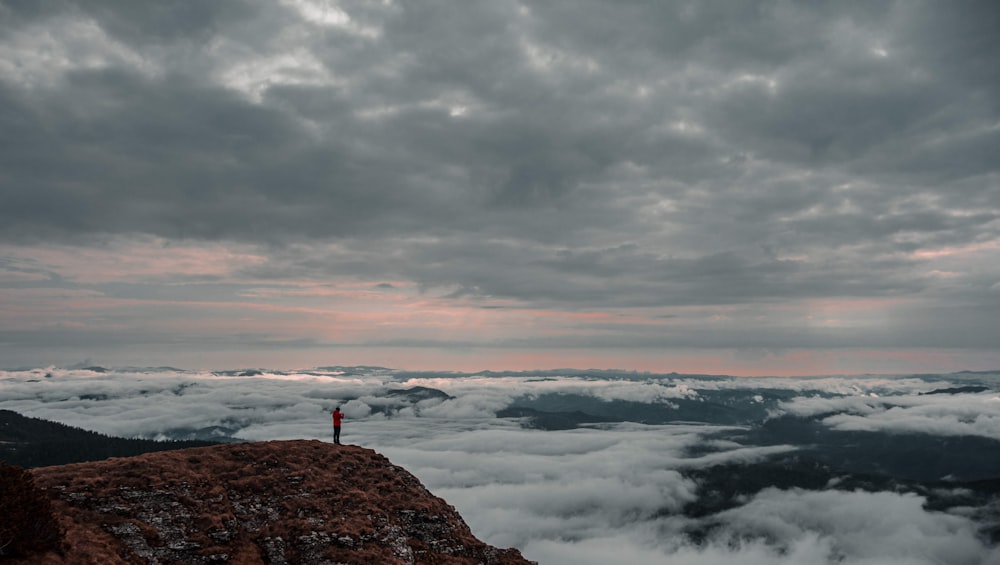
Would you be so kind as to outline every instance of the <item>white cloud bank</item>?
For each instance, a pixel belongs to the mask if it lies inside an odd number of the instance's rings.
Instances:
[[[775,414],[785,413],[802,417],[827,415],[821,421],[831,428],[842,431],[852,431],[921,434],[945,436],[976,436],[1000,440],[1000,395],[994,390],[986,390],[973,394],[905,394],[883,397],[866,395],[825,398],[797,398],[781,404]]]
[[[339,404],[346,413],[344,440],[378,450],[419,477],[430,490],[456,506],[479,537],[498,546],[518,546],[526,556],[547,565],[600,563],[671,564],[977,564],[1000,563],[1000,553],[977,536],[977,523],[969,516],[928,511],[921,498],[911,494],[767,489],[747,499],[743,505],[697,521],[680,511],[701,496],[701,485],[685,472],[714,465],[758,462],[773,454],[796,449],[791,446],[753,447],[712,438],[721,426],[685,424],[655,426],[624,422],[559,431],[524,430],[517,420],[496,418],[495,413],[519,397],[556,393],[586,395],[597,399],[666,404],[682,399],[696,399],[712,391],[745,389],[752,400],[756,389],[778,389],[804,395],[778,404],[778,411],[802,416],[836,413],[823,421],[833,428],[942,434],[969,433],[997,438],[1000,403],[993,393],[919,395],[937,388],[962,384],[961,380],[878,377],[807,379],[626,379],[565,377],[546,378],[467,376],[398,379],[384,371],[358,376],[319,371],[234,377],[206,373],[67,370],[0,371],[0,408],[116,435],[158,437],[184,430],[219,426],[244,439],[329,438],[329,411]],[[416,385],[446,391],[452,398],[409,399],[389,392]],[[710,532],[698,545],[685,534],[694,527]]]

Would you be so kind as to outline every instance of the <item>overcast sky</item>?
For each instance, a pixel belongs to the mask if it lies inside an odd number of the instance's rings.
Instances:
[[[6,366],[82,361],[211,367],[358,364],[462,370],[580,367],[768,375],[985,369],[1000,367],[1000,5],[991,0],[954,2],[517,2],[271,1],[0,0],[0,358]]]

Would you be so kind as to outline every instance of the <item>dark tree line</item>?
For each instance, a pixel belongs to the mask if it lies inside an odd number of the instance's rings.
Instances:
[[[195,440],[179,440],[163,441],[144,439],[115,437],[37,418],[31,418],[9,410],[0,410],[0,460],[16,466],[28,468],[101,460],[111,457],[128,457],[150,452],[214,445],[214,442]]]

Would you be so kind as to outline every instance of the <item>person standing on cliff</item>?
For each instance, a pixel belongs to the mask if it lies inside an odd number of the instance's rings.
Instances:
[[[332,414],[333,427],[334,441],[335,444],[341,444],[340,439],[341,425],[343,417],[343,414],[340,410],[339,406],[335,408]]]

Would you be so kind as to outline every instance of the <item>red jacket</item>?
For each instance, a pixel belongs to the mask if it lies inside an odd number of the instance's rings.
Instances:
[[[341,427],[341,422],[343,418],[343,413],[336,409],[332,414],[333,422],[334,427]]]

